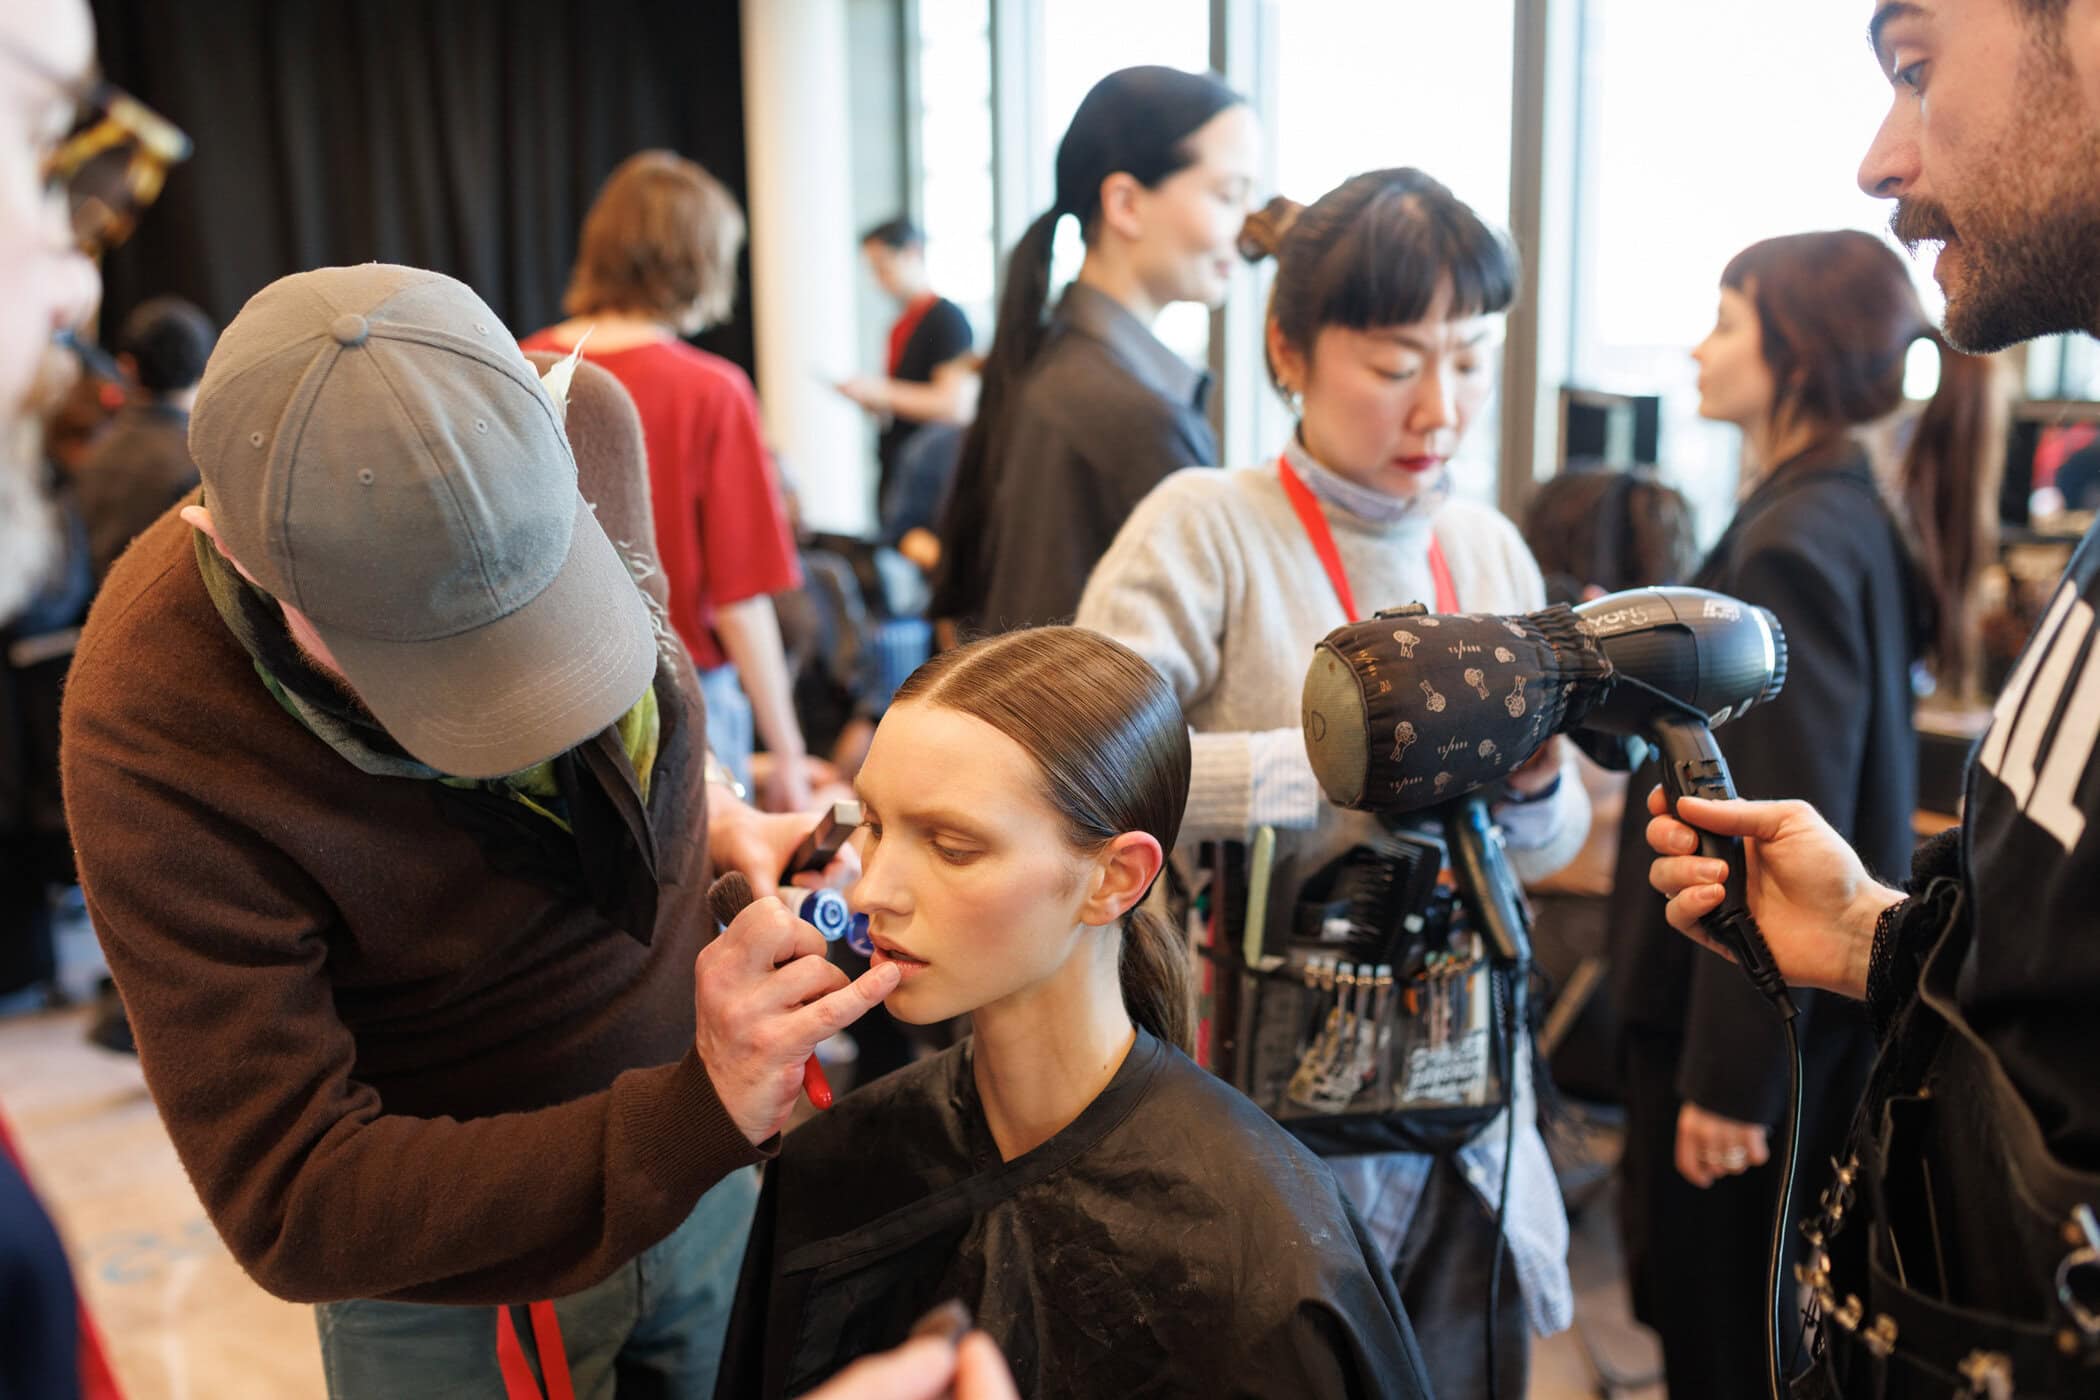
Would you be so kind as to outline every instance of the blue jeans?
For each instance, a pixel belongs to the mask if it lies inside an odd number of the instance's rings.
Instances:
[[[755,725],[752,707],[742,687],[738,670],[732,663],[698,672],[707,718],[707,739],[710,748],[748,793],[752,787],[752,757],[755,745]]]
[[[678,1230],[595,1286],[554,1301],[577,1400],[607,1400],[634,1383],[643,1394],[707,1399],[712,1393],[758,1190],[755,1168],[734,1172],[707,1193]],[[324,1373],[330,1400],[445,1400],[505,1396],[496,1350],[496,1309],[365,1300],[320,1304],[316,1309]],[[521,1307],[513,1315],[527,1355],[533,1354],[532,1330]]]

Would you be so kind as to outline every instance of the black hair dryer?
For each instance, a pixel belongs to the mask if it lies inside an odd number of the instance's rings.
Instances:
[[[1682,586],[1616,592],[1572,609],[1564,605],[1516,615],[1432,615],[1416,603],[1337,630],[1319,644],[1307,675],[1303,714],[1308,755],[1325,792],[1338,805],[1391,815],[1454,802],[1509,775],[1554,734],[1564,732],[1604,766],[1625,770],[1642,760],[1649,744],[1661,752],[1664,785],[1673,803],[1686,794],[1725,800],[1735,793],[1711,730],[1778,694],[1785,680],[1786,648],[1780,626],[1768,611],[1716,593]],[[1793,1014],[1785,987],[1747,910],[1741,841],[1702,833],[1702,853],[1729,864],[1728,900],[1705,923],[1784,1015]]]
[[[1728,766],[1713,737],[1713,728],[1778,694],[1786,680],[1787,652],[1782,628],[1768,610],[1717,594],[1689,588],[1650,588],[1609,595],[1574,609],[1613,663],[1613,681],[1582,718],[1573,741],[1608,767],[1629,768],[1643,757],[1637,745],[1644,743],[1656,749],[1662,784],[1672,810],[1685,795],[1723,801],[1736,796]],[[1747,907],[1745,855],[1742,839],[1699,830],[1700,855],[1727,864],[1726,898],[1702,923],[1786,1019],[1796,1015],[1786,984]]]

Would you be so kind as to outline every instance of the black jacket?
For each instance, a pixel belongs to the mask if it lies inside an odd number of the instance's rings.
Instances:
[[[1909,869],[1917,786],[1910,669],[1922,646],[1924,607],[1913,564],[1858,445],[1845,441],[1782,464],[1748,499],[1691,582],[1773,610],[1789,647],[1786,683],[1778,699],[1715,731],[1741,796],[1754,799],[1800,798],[1814,805],[1878,875],[1893,880]],[[1769,1006],[1736,967],[1701,950],[1669,927],[1647,878],[1646,795],[1657,780],[1653,766],[1637,772],[1629,789],[1612,909],[1611,944],[1615,991],[1630,1031],[1681,1039],[1680,1097],[1739,1121],[1774,1125],[1783,1110],[1786,1072],[1782,1038]],[[1842,999],[1796,993],[1810,1091],[1842,1061],[1862,1068],[1873,1043],[1864,1008]]]
[[[1429,1387],[1392,1280],[1326,1167],[1236,1092],[1142,1030],[1112,1081],[1074,1122],[1032,1151],[1002,1163],[975,1092],[968,1042],[858,1090],[787,1138],[760,1197],[716,1393],[723,1400],[766,1400],[809,1390],[856,1356],[897,1345],[924,1311],[958,1297],[1009,1358],[1022,1394],[1044,1400],[1060,1397],[1421,1397]]]
[[[973,477],[958,476],[940,529],[945,563],[932,611],[992,632],[1067,621],[1075,614],[1089,576],[1137,504],[1168,475],[1187,466],[1216,465],[1218,448],[1204,409],[1210,382],[1205,374],[1182,361],[1127,309],[1090,285],[1070,285],[1045,331],[1044,341],[1013,394],[988,455]]]

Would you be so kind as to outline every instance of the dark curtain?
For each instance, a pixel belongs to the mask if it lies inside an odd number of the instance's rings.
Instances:
[[[582,217],[598,185],[620,159],[642,147],[667,146],[702,163],[743,200],[745,173],[739,20],[736,0],[290,0],[221,0],[179,5],[162,0],[94,0],[106,75],[181,125],[197,144],[129,244],[108,259],[104,326],[115,326],[138,301],[165,292],[192,298],[223,325],[257,289],[285,273],[377,259],[439,269],[472,285],[519,336],[557,319]],[[736,317],[698,342],[751,368],[748,300],[741,294]]]

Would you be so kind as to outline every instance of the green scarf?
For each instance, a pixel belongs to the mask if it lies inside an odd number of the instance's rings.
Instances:
[[[202,532],[196,533],[195,554],[202,581],[223,622],[248,655],[261,682],[284,710],[343,759],[369,775],[431,782],[447,820],[472,832],[492,867],[590,900],[592,906],[646,945],[653,936],[658,889],[657,852],[647,803],[667,736],[656,683],[608,729],[568,751],[498,779],[471,779],[448,775],[410,756],[339,684],[310,664],[291,637],[276,599],[242,577]]]
[[[448,775],[408,755],[325,677],[317,676],[301,656],[296,667],[286,666],[282,654],[288,633],[280,641],[270,633],[282,630],[281,614],[274,599],[238,574],[202,531],[195,534],[195,554],[205,586],[224,623],[242,645],[264,686],[289,714],[352,765],[371,775],[437,781],[453,788],[489,790],[505,794],[567,831],[570,823],[547,804],[559,805],[562,797],[553,758],[495,779],[468,779]],[[611,727],[627,757],[642,798],[646,802],[660,742],[661,717],[654,685]],[[291,690],[277,674],[278,669],[324,683],[336,696],[316,695],[310,683]],[[265,657],[276,652],[276,668]]]

